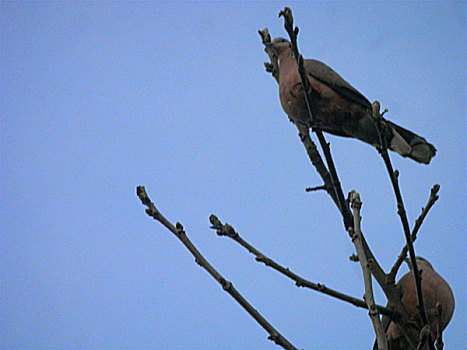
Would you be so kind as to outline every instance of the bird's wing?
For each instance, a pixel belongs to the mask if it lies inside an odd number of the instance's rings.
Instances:
[[[362,106],[370,108],[371,104],[368,99],[346,81],[337,73],[331,68],[322,62],[312,59],[308,59],[304,61],[306,71],[309,75],[325,84],[344,97],[350,99],[355,102],[361,104]]]

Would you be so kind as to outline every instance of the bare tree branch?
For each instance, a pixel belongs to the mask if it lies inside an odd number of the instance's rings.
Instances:
[[[261,36],[262,42],[266,47],[265,46],[265,51],[268,55],[270,59],[270,62],[265,62],[264,64],[267,72],[270,72],[273,76],[275,78],[276,82],[279,82],[279,71],[278,60],[277,56],[273,53],[274,52],[265,45],[271,42],[271,36],[270,36],[268,28],[264,28],[263,30],[258,31],[259,35]]]
[[[309,187],[304,190],[307,192],[312,192],[322,190],[327,190],[327,189],[326,185],[320,185],[322,186]]]
[[[278,15],[284,17],[284,26],[290,37],[295,59],[296,59],[313,132],[316,134],[326,161],[325,165],[309,133],[309,126],[295,122],[301,140],[312,163],[325,184],[307,190],[311,191],[325,189],[329,194],[341,213],[345,227],[356,247],[364,278],[365,286],[364,301],[306,280],[267,257],[241,238],[237,232],[228,224],[223,225],[213,214],[210,219],[218,234],[230,237],[256,256],[256,260],[294,280],[297,286],[310,288],[368,310],[374,327],[379,349],[386,350],[388,345],[379,317],[379,313],[387,315],[403,332],[412,347],[415,336],[409,331],[407,315],[394,284],[395,277],[400,266],[408,251],[412,262],[421,318],[424,326],[420,334],[418,348],[422,348],[427,342],[431,350],[434,350],[430,329],[421,290],[421,278],[415,257],[413,242],[422,223],[428,212],[438,198],[439,185],[434,186],[428,203],[417,220],[414,228],[411,234],[397,178],[398,172],[393,170],[388,153],[385,134],[386,128],[384,120],[379,112],[379,103],[373,105],[373,112],[381,142],[380,150],[392,183],[397,202],[398,212],[403,226],[406,244],[389,274],[385,274],[370,249],[361,231],[360,222],[360,199],[357,193],[351,193],[353,216],[349,206],[349,202],[345,199],[337,171],[332,158],[330,147],[321,130],[312,105],[309,85],[303,57],[298,51],[297,38],[299,29],[293,26],[293,18],[291,9],[286,7]],[[177,222],[175,226],[161,214],[150,200],[143,186],[137,186],[137,194],[143,204],[147,206],[146,213],[161,223],[175,235],[195,257],[195,261],[209,273],[269,334],[269,339],[286,349],[296,348],[290,343],[233,287],[232,283],[224,279],[207,261],[188,238],[181,224]],[[372,283],[372,273],[388,298],[388,307],[383,307],[375,304]],[[265,64],[266,69],[279,83],[279,67],[278,60],[274,52],[266,47],[265,51],[272,62]],[[271,42],[270,31],[266,28],[259,31],[264,45]],[[443,349],[441,331],[439,331],[436,345],[438,349]]]
[[[293,17],[291,9],[286,7],[278,15],[284,17],[284,27],[288,33],[291,40],[292,48],[296,60],[298,65],[298,70],[303,87],[305,99],[313,130],[316,134],[324,154],[332,183],[332,187],[335,192],[338,207],[343,217],[344,225],[347,231],[352,224],[352,215],[344,196],[338,176],[330,151],[329,143],[327,143],[322,132],[319,127],[319,124],[315,116],[314,108],[311,102],[310,88],[304,64],[303,56],[298,52],[297,38],[299,30],[298,27],[293,28]],[[297,126],[301,134],[303,134],[298,126]]]
[[[334,193],[328,191],[333,199],[342,215],[346,231],[349,232],[349,228],[353,226],[353,219],[348,204],[345,200],[343,193],[331,155],[329,145],[324,138],[322,131],[317,127],[312,129],[317,135],[328,165],[329,171],[325,173],[317,167],[317,169],[321,176],[327,187],[332,186]],[[393,320],[402,326],[407,325],[408,320],[396,290],[394,284],[388,284],[387,276],[382,269],[363,236],[362,237],[362,242],[367,258],[372,261],[371,267],[372,273],[388,298],[388,304],[399,317]],[[314,113],[309,94],[308,81],[303,62],[303,58],[298,51],[297,42],[298,28],[293,29],[293,20],[292,11],[287,7],[278,15],[284,17],[284,26],[290,37],[293,51],[298,63],[298,69],[304,89],[306,99],[312,124],[317,124],[313,120]],[[300,137],[314,165],[312,156],[321,158],[317,151],[310,154],[313,149],[310,145],[310,140],[308,128],[298,123],[295,123],[300,133]],[[327,176],[330,176],[331,180],[330,185]]]
[[[443,350],[444,346],[443,340],[442,339],[443,325],[442,318],[442,314],[443,310],[442,309],[442,305],[438,302],[436,306],[436,310],[435,312],[437,328],[436,329],[437,336],[435,345],[437,350]]]
[[[292,47],[298,66],[298,70],[303,86],[305,98],[311,121],[314,126],[313,130],[316,134],[324,154],[329,171],[325,172],[320,168],[316,167],[324,182],[328,189],[329,193],[336,204],[343,218],[345,228],[347,232],[353,224],[353,219],[347,202],[345,199],[343,192],[331,154],[329,145],[326,141],[322,132],[319,128],[319,123],[316,121],[310,94],[309,84],[306,71],[303,62],[303,56],[299,53],[297,43],[298,27],[293,28],[293,16],[290,8],[286,7],[278,15],[284,17],[284,27],[288,33],[291,40]],[[362,242],[368,258],[373,260],[372,268],[372,272],[386,294],[394,294],[389,290],[393,288],[386,288],[386,275],[377,261],[370,249],[366,241],[363,236]],[[296,123],[299,133],[301,139],[313,164],[318,164],[323,163],[321,157],[317,151],[313,152],[312,142],[309,134],[308,127]],[[313,159],[319,157],[319,161]],[[329,190],[330,186],[333,191]]]
[[[410,258],[413,267],[415,284],[418,302],[418,306],[423,326],[429,326],[421,285],[421,276],[419,272],[414,248],[410,231],[410,227],[408,221],[397,177],[398,173],[393,170],[392,164],[390,159],[386,139],[387,127],[382,116],[386,111],[380,112],[380,105],[378,101],[373,102],[373,115],[378,132],[380,136],[381,144],[379,151],[382,157],[390,178],[391,182],[397,202],[398,214],[401,220]],[[430,350],[435,350],[432,342],[428,340],[428,343]]]
[[[324,166],[319,169],[315,166],[320,174],[331,197],[337,206],[342,215],[347,232],[353,224],[353,218],[348,205],[344,198],[342,189],[332,159],[330,152],[329,145],[325,140],[318,123],[313,122],[314,118],[313,107],[310,103],[311,99],[309,93],[307,76],[303,64],[303,57],[299,54],[296,40],[298,32],[298,28],[293,28],[293,20],[292,11],[287,7],[278,15],[284,17],[285,22],[284,26],[290,37],[293,51],[298,65],[298,69],[302,82],[304,90],[313,130],[317,135],[319,141],[324,153],[329,170]],[[396,289],[394,283],[390,283],[388,276],[382,269],[376,258],[371,251],[363,235],[362,238],[362,244],[368,259],[373,262],[370,266],[373,275],[387,296],[389,309],[393,311],[393,317],[390,318],[404,331],[405,335],[413,339],[414,334],[409,329],[407,315],[402,305],[399,294]],[[296,123],[299,133],[301,139],[313,164],[321,162],[324,165],[320,156],[309,136],[309,132],[306,126]],[[268,53],[275,60],[274,69],[279,69],[277,62],[277,57]],[[271,39],[268,32],[268,34],[264,42]],[[412,339],[408,339],[409,343],[413,344]],[[262,34],[263,39],[266,37]]]
[[[308,127],[302,124],[294,123],[299,131],[299,136],[306,150],[310,160],[323,180],[325,189],[333,200],[339,209],[339,203],[331,176],[320,155],[314,142],[311,140]],[[271,43],[271,37],[267,28],[262,29],[264,30],[258,31],[265,46],[265,51],[268,55],[270,59],[271,63],[265,63],[266,71],[271,73],[278,83],[279,81],[279,70],[278,59],[272,50],[265,45]]]
[[[278,15],[284,17],[284,26],[290,37],[293,53],[296,60],[313,132],[315,132],[326,160],[325,164],[315,144],[311,139],[308,125],[294,122],[299,132],[299,136],[313,165],[325,184],[307,189],[309,191],[326,190],[341,213],[344,225],[355,246],[363,273],[365,289],[364,300],[353,297],[331,289],[321,284],[308,281],[266,256],[246,241],[228,224],[222,224],[216,216],[211,215],[210,220],[218,235],[230,237],[254,255],[257,261],[261,262],[295,281],[296,286],[309,288],[368,310],[376,334],[378,349],[388,350],[386,335],[380,320],[380,313],[385,315],[395,322],[407,339],[409,346],[415,348],[414,343],[418,340],[408,325],[408,319],[394,283],[397,272],[408,252],[412,263],[420,313],[424,327],[417,335],[419,336],[417,349],[423,349],[427,343],[431,350],[435,350],[421,289],[421,276],[417,264],[413,242],[417,239],[417,234],[427,214],[438,198],[439,185],[434,185],[428,202],[417,220],[411,233],[398,182],[398,172],[393,170],[388,151],[386,133],[388,128],[382,116],[387,110],[381,113],[379,102],[373,103],[373,114],[381,143],[378,149],[383,159],[391,181],[396,198],[398,211],[403,227],[406,243],[389,274],[385,274],[368,245],[361,230],[361,219],[360,214],[361,202],[358,193],[353,191],[349,194],[353,215],[349,207],[349,200],[345,199],[343,191],[328,143],[321,129],[313,107],[307,73],[305,69],[303,56],[299,53],[297,41],[299,29],[293,26],[292,10],[286,6]],[[179,239],[195,258],[196,263],[205,269],[269,334],[268,338],[285,349],[297,349],[284,338],[233,286],[231,282],[227,281],[201,254],[187,236],[181,224],[177,222],[175,226],[164,217],[150,200],[143,186],[137,186],[137,194],[143,204],[147,206],[146,213],[161,223]],[[373,295],[372,274],[388,298],[388,307],[383,307],[376,304]],[[266,69],[279,83],[279,65],[277,57],[267,46],[265,50],[272,62],[264,64]],[[443,350],[441,315],[441,305],[437,305],[436,313],[437,321],[437,333],[436,346],[437,350]],[[264,28],[259,33],[264,44],[271,43],[271,38],[268,29]]]
[[[340,207],[339,203],[331,176],[326,166],[323,161],[315,144],[312,140],[310,136],[309,129],[306,125],[298,124],[295,124],[299,132],[299,136],[304,146],[308,156],[311,162],[315,168],[322,179],[327,192],[331,197],[338,209]]]
[[[353,213],[354,223],[353,228],[349,228],[358,256],[362,270],[364,281],[365,290],[364,299],[367,305],[369,311],[369,315],[372,322],[376,337],[379,350],[388,350],[388,344],[385,332],[382,326],[378,310],[374,299],[370,266],[371,262],[367,259],[362,242],[361,220],[360,211],[362,205],[359,194],[355,191],[351,191],[349,197]]]
[[[441,185],[435,184],[432,188],[427,204],[422,210],[421,214],[417,219],[414,227],[411,234],[411,239],[413,243],[416,240],[418,232],[423,222],[429,211],[438,199],[440,197],[437,195]],[[406,244],[402,250],[388,275],[388,279],[389,283],[394,283],[397,273],[400,267],[407,256],[408,248]]]
[[[352,304],[358,307],[368,309],[367,304],[362,300],[329,288],[322,284],[318,283],[314,283],[303,278],[293,272],[288,268],[284,267],[262,253],[241,237],[230,224],[222,224],[222,222],[214,215],[210,215],[210,221],[212,225],[211,228],[215,229],[217,234],[220,236],[225,236],[232,239],[246,249],[255,256],[257,261],[263,263],[267,266],[281,273],[294,281],[295,281],[296,286],[308,288]],[[381,313],[387,315],[394,316],[390,310],[380,305],[376,305],[377,310]]]
[[[258,312],[234,287],[232,283],[228,281],[211,265],[209,263],[188,238],[181,224],[177,222],[175,226],[164,217],[155,206],[148,196],[144,187],[145,186],[137,186],[137,195],[143,204],[147,206],[146,213],[153,218],[158,221],[176,236],[190,252],[195,258],[196,263],[205,269],[222,287],[226,291],[269,333],[268,339],[273,341],[278,345],[285,349],[296,350],[296,348],[285,338]]]

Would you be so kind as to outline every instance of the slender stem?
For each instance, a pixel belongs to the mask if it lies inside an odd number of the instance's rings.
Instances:
[[[443,350],[444,346],[444,344],[442,338],[443,327],[442,320],[442,307],[441,303],[438,302],[436,306],[436,326],[437,324],[436,332],[437,336],[435,346],[436,344],[436,350]]]
[[[379,150],[389,175],[396,199],[399,217],[400,217],[407,246],[414,273],[413,272],[414,278],[419,310],[423,326],[429,325],[421,286],[421,277],[416,259],[416,256],[412,240],[410,229],[398,181],[398,172],[396,173],[393,168],[388,152],[386,133],[387,131],[387,126],[383,122],[382,114],[379,113],[379,103],[373,105],[373,115],[375,122],[381,141],[381,147]],[[433,342],[428,341],[428,343],[430,350],[435,350],[434,347]]]
[[[337,202],[338,207],[343,217],[344,225],[347,231],[352,225],[352,215],[345,199],[336,169],[332,157],[329,146],[325,139],[323,134],[318,125],[318,123],[312,102],[310,91],[310,87],[304,63],[303,56],[299,53],[297,41],[298,27],[293,28],[293,18],[291,9],[286,7],[279,15],[284,17],[284,27],[288,33],[291,40],[291,44],[298,67],[298,71],[300,76],[303,87],[306,104],[312,125],[317,125],[312,129],[316,134],[324,154],[329,171],[333,188]]]
[[[164,217],[155,206],[148,196],[144,187],[145,186],[137,186],[137,195],[143,204],[147,206],[146,213],[162,224],[177,237],[190,252],[195,257],[195,261],[209,273],[222,287],[226,291],[269,333],[268,339],[273,341],[278,345],[286,349],[296,350],[296,348],[273,327],[247,300],[234,288],[233,284],[225,279],[204,257],[197,249],[187,236],[181,224],[177,222],[175,226]]]
[[[289,269],[279,264],[272,259],[268,257],[242,238],[230,224],[222,224],[220,220],[214,215],[210,215],[211,228],[215,229],[219,236],[225,236],[232,239],[247,250],[256,257],[256,260],[275,270],[293,280],[298,287],[303,287],[311,289],[333,297],[352,304],[357,307],[361,308],[368,309],[367,304],[362,300],[345,294],[327,287],[320,283],[314,283],[301,277]],[[394,316],[393,312],[387,308],[379,305],[376,305],[377,310],[382,314],[390,316]]]
[[[312,124],[316,126],[313,129],[317,136],[324,153],[328,169],[324,166],[325,171],[321,172],[315,164],[310,154],[309,149],[306,144],[307,138],[302,135],[309,135],[308,128],[295,123],[300,133],[300,137],[306,148],[310,158],[320,174],[331,197],[341,213],[347,231],[350,232],[353,225],[353,218],[347,202],[345,201],[343,193],[332,158],[328,144],[319,128],[319,123],[313,122],[315,115],[311,101],[310,90],[308,87],[308,81],[303,62],[303,57],[299,54],[297,43],[298,28],[293,26],[293,20],[292,11],[287,7],[278,14],[284,17],[284,26],[290,37],[293,51],[296,59],[305,94],[305,99]],[[394,284],[378,263],[376,258],[372,253],[363,235],[361,241],[368,261],[371,261],[370,268],[373,275],[385,293],[388,299],[388,306],[398,317],[390,317],[404,332],[409,344],[413,345],[412,339],[416,339],[416,335],[409,330],[407,314],[404,309],[401,302],[400,297]],[[266,50],[271,59],[272,64],[267,66],[267,70],[277,73],[279,68],[277,64],[277,58]],[[318,152],[316,157],[322,158]],[[330,181],[325,177],[330,176]],[[266,37],[262,35],[263,40]]]
[[[311,162],[324,182],[326,190],[338,208],[340,207],[339,203],[334,186],[331,175],[323,161],[315,144],[312,140],[310,136],[309,129],[307,126],[297,123],[296,126],[299,132],[300,139],[304,146],[308,156]]]
[[[326,141],[322,132],[317,126],[313,130],[317,136],[326,159],[329,171],[323,172],[321,168],[316,167],[327,187],[330,195],[341,213],[346,231],[349,232],[349,228],[353,226],[353,218],[348,205],[345,199],[343,192],[332,157],[330,150],[329,145]],[[298,69],[304,89],[308,111],[313,125],[320,125],[314,121],[315,114],[311,100],[309,85],[305,68],[303,62],[303,57],[299,54],[297,43],[298,27],[293,28],[293,16],[290,8],[286,7],[278,15],[284,17],[284,27],[288,33],[291,40],[292,47],[298,65]],[[364,237],[362,237],[362,241],[367,257],[373,261],[372,266],[372,272],[378,282],[387,296],[393,298],[396,305],[395,295],[396,294],[393,287],[387,284],[387,277],[371,251]],[[308,128],[297,123],[296,125],[299,130],[300,137],[306,148],[312,163],[316,165],[309,151],[310,138]],[[316,151],[314,157],[319,157],[318,164],[323,163],[320,154]],[[402,307],[399,302],[397,309],[398,313],[402,311]]]
[[[279,67],[278,60],[277,56],[273,53],[274,52],[265,45],[271,42],[271,36],[270,36],[268,28],[264,28],[263,30],[259,30],[258,32],[261,37],[262,41],[262,42],[266,47],[265,46],[265,51],[268,55],[270,59],[270,62],[266,62],[264,63],[266,71],[271,73],[277,82],[279,82]]]
[[[370,266],[371,262],[367,259],[362,241],[361,220],[360,211],[362,203],[360,199],[360,195],[353,190],[349,195],[351,205],[353,212],[354,224],[349,233],[352,235],[352,241],[354,244],[357,252],[363,275],[365,291],[364,297],[369,313],[370,318],[372,322],[376,337],[379,350],[388,350],[388,344],[385,332],[382,326],[378,310],[374,299]]]
[[[411,239],[413,243],[416,240],[418,232],[423,222],[429,211],[438,199],[440,197],[436,194],[439,192],[440,186],[436,183],[432,188],[427,204],[422,210],[421,214],[417,219],[414,227],[411,234]],[[388,275],[388,281],[394,282],[398,271],[405,258],[407,257],[408,247],[409,246],[405,245],[402,250]]]
[[[327,189],[326,185],[320,185],[322,186],[309,187],[305,189],[307,193],[308,192],[312,192],[322,190],[327,190]]]

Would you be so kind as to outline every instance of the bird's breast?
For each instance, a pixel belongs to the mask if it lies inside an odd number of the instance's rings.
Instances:
[[[348,117],[348,112],[352,110],[348,104],[349,103],[329,87],[311,78],[309,80],[311,101],[315,117],[324,129],[332,129],[339,128]],[[281,82],[279,92],[281,105],[287,115],[293,120],[309,123],[310,118],[304,92],[303,86],[300,80],[288,78]]]

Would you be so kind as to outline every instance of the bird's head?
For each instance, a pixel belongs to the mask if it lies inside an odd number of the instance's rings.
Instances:
[[[283,38],[280,37],[273,39],[272,42],[266,44],[266,48],[271,50],[279,59],[285,55],[290,55],[292,49],[291,44],[288,40],[287,40]]]
[[[434,270],[434,269],[430,262],[429,262],[425,259],[423,257],[417,256],[416,259],[417,261],[417,265],[419,269],[426,268],[430,268],[428,269]],[[408,256],[405,260],[410,270],[412,270],[412,265],[411,261],[409,257]]]

